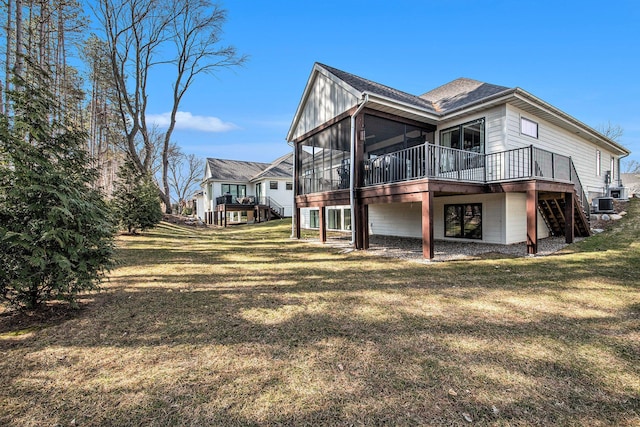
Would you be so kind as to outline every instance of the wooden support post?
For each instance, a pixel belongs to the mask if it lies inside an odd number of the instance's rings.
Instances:
[[[537,253],[537,216],[538,192],[535,188],[527,190],[526,206],[527,224],[527,253],[532,255]]]
[[[227,216],[226,205],[225,205],[223,213],[223,224],[226,229],[227,226]]]
[[[575,235],[574,236],[575,214],[574,203],[573,199],[575,194],[567,192],[564,196],[565,206],[565,210],[564,214],[565,218],[565,239],[566,243],[573,243]]]
[[[362,232],[363,236],[362,243],[363,243],[362,248],[365,249],[369,249],[369,219],[368,214],[369,212],[368,205],[362,205],[362,222],[363,228]]]
[[[297,239],[301,239],[301,231],[300,216],[301,212],[299,207],[295,207],[294,211],[294,215],[293,219],[294,223],[294,230],[295,235],[293,236]]]
[[[433,191],[422,192],[422,243],[423,257],[427,259],[433,259],[435,254],[434,247],[433,215],[434,211],[433,206]]]
[[[326,207],[322,205],[319,209],[319,223],[320,241],[325,244],[327,236],[326,227]]]

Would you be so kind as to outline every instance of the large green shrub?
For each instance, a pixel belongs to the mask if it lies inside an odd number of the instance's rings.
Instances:
[[[162,220],[163,216],[157,188],[149,174],[140,174],[133,164],[131,160],[127,160],[121,167],[119,171],[112,202],[113,212],[116,219],[121,225],[125,229],[131,234],[135,233],[139,230],[143,231],[156,225]]]
[[[70,129],[54,119],[61,115],[47,87],[49,82],[45,74],[32,69],[28,72],[29,80],[15,79],[16,90],[10,94],[13,115],[0,115],[0,299],[22,308],[33,308],[48,300],[61,299],[73,302],[79,292],[97,288],[112,262],[114,228],[109,209],[99,191],[93,188],[97,175],[83,146],[87,138],[84,133]]]

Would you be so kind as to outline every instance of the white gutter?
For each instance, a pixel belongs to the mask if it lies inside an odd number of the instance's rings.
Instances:
[[[356,229],[357,215],[355,211],[355,160],[356,138],[357,135],[355,127],[356,117],[362,110],[369,101],[369,95],[365,93],[363,96],[363,100],[351,117],[351,138],[350,145],[351,143],[350,162],[350,205],[352,222],[351,227],[351,236],[352,234],[351,244],[354,245],[356,241]]]

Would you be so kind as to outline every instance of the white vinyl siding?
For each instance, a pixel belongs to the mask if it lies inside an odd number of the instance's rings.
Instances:
[[[505,237],[504,244],[510,244],[524,242],[527,240],[527,226],[526,203],[526,193],[505,193]],[[537,226],[539,239],[549,237],[549,231],[539,211],[537,214],[538,222]]]
[[[478,242],[501,244],[512,244],[526,241],[527,226],[526,221],[526,193],[503,193],[501,194],[486,194],[451,196],[434,198],[434,237],[438,240],[443,240],[473,242],[466,239],[444,238],[444,204],[482,203],[482,221],[483,237]],[[422,210],[421,203],[395,203],[389,204],[369,205],[369,226],[371,234],[417,238],[422,238]],[[538,212],[538,238],[544,238],[550,235],[542,217]]]
[[[293,138],[299,137],[348,110],[352,107],[357,104],[358,100],[356,96],[349,92],[333,80],[321,74],[319,72],[313,82],[307,98],[304,102],[299,120],[293,133]]]
[[[568,131],[535,117],[530,117],[538,121],[538,139],[534,140],[530,137],[520,134],[520,119],[521,115],[531,116],[508,104],[507,109],[507,150],[531,145],[546,150],[572,158],[585,191],[589,192],[602,191],[604,186],[604,176],[596,176],[596,150],[600,150],[602,154],[602,165],[608,165],[612,154],[603,148]]]
[[[314,208],[301,208],[300,211],[300,227],[303,229],[309,229],[310,227],[310,210]]]
[[[291,217],[293,213],[293,192],[290,190],[286,190],[286,184],[289,180],[288,178],[276,179],[272,179],[261,181],[264,190],[266,189],[263,195],[269,197],[284,208],[284,216]],[[271,182],[277,182],[277,189],[271,189]]]
[[[369,230],[372,235],[380,235],[404,237],[412,237],[421,238],[422,211],[421,203],[392,203],[390,204],[383,204],[369,205]]]

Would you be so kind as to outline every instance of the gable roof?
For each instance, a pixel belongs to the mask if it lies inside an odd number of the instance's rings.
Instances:
[[[287,153],[274,161],[264,170],[256,175],[252,177],[251,181],[255,181],[260,179],[271,178],[291,178],[293,175],[293,153]]]
[[[238,181],[250,181],[252,177],[266,169],[270,164],[266,163],[232,160],[212,158],[207,158],[208,166],[210,173],[209,179],[215,180]]]
[[[213,158],[207,158],[208,168],[210,175],[205,177],[205,180],[241,182],[249,182],[263,178],[288,178],[292,177],[293,171],[293,153],[289,153],[282,156],[271,163],[232,160]]]
[[[350,92],[360,100],[356,105],[362,106],[364,102],[371,108],[392,114],[396,114],[426,123],[436,124],[441,121],[468,114],[495,106],[508,103],[526,112],[541,118],[580,136],[598,145],[605,146],[622,155],[628,155],[630,151],[601,133],[570,115],[518,87],[511,88],[482,82],[467,78],[460,78],[438,87],[419,96],[412,95],[320,63],[315,63],[311,74],[287,136],[287,141],[293,141],[295,129],[300,119],[302,109],[317,73],[333,76],[333,80],[338,82],[344,87],[350,88]]]
[[[435,113],[436,111],[429,100],[404,92],[343,71],[317,62],[317,66],[321,67],[349,85],[362,94],[367,93],[379,95],[389,99],[423,108]]]
[[[441,113],[460,108],[468,104],[483,100],[498,94],[514,90],[513,88],[490,84],[467,78],[459,78],[432,90],[419,97],[432,103],[435,110]]]

